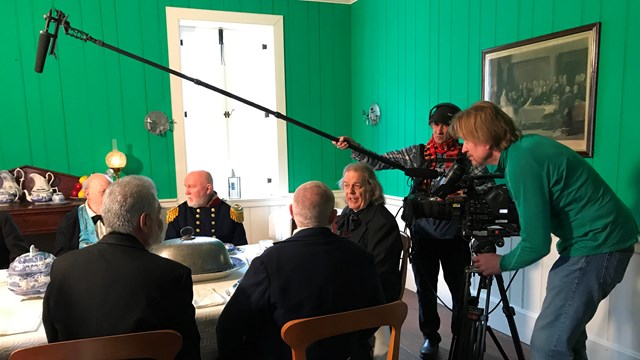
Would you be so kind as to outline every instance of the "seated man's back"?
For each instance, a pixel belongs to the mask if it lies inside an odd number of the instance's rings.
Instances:
[[[372,256],[356,244],[332,233],[328,226],[303,226],[294,236],[275,245],[253,260],[250,267],[220,317],[217,328],[218,346],[221,359],[291,359],[291,350],[280,337],[280,329],[286,322],[294,319],[328,314],[383,304],[384,299]],[[349,356],[353,359],[367,358],[370,350],[368,339],[374,332],[338,338],[329,346],[324,346],[319,343],[311,353],[309,358],[340,359]],[[305,186],[318,187],[317,181],[301,185],[294,195],[294,208],[298,191]],[[325,187],[331,199],[330,205],[333,206],[333,194]],[[308,207],[314,207],[314,201],[308,201]],[[330,210],[335,217],[335,211],[331,206]],[[294,214],[297,224],[301,223]]]
[[[103,207],[105,224],[110,231],[96,244],[64,255],[54,261],[51,271],[51,280],[45,294],[43,306],[43,322],[48,341],[52,342],[154,330],[171,329],[180,333],[183,338],[183,347],[177,358],[188,359],[200,359],[199,334],[195,320],[195,310],[192,303],[193,291],[190,269],[184,265],[149,252],[149,247],[162,241],[163,222],[160,216],[160,205],[155,196],[155,188],[150,180],[139,176],[129,176],[117,181],[107,190]]]

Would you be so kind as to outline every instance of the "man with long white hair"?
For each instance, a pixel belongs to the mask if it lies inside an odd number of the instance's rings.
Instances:
[[[105,193],[102,206],[102,213],[107,233],[99,242],[80,251],[73,251],[55,260],[50,272],[51,281],[46,290],[43,307],[43,322],[48,341],[53,342],[164,329],[171,329],[181,333],[184,345],[177,358],[184,359],[200,359],[200,338],[195,319],[195,310],[192,304],[193,295],[191,270],[184,265],[149,252],[148,248],[163,241],[163,221],[154,183],[148,178],[141,176],[127,176],[113,183]]]

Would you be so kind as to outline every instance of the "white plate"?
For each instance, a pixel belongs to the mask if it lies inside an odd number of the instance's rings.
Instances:
[[[246,262],[239,258],[231,256],[230,258],[234,266],[230,269],[225,271],[211,273],[199,274],[192,275],[192,282],[198,282],[207,281],[224,278],[230,275],[234,271],[238,270],[246,266]]]

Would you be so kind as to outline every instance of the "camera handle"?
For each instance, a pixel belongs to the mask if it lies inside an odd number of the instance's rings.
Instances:
[[[479,272],[470,264],[466,269],[464,304],[462,309],[458,309],[454,326],[454,330],[448,360],[482,360],[486,349],[486,332],[491,337],[503,358],[509,360],[508,356],[499,342],[493,330],[488,324],[490,304],[490,296],[492,284],[494,277],[500,294],[503,312],[507,320],[516,353],[519,360],[525,359],[523,350],[514,318],[515,312],[509,303],[502,275],[486,276],[481,275],[475,297],[470,295],[471,277]],[[479,307],[480,292],[485,289],[485,302],[484,307]]]

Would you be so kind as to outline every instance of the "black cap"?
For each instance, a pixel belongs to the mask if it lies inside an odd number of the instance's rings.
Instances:
[[[454,104],[450,103],[441,103],[436,105],[430,110],[429,119],[429,125],[434,123],[438,123],[449,126],[451,122],[454,115],[461,111],[459,107]]]

